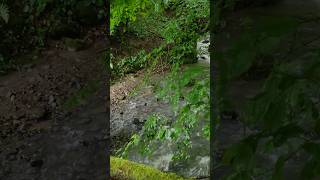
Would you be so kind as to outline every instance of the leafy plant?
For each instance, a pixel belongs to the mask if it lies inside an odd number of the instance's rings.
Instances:
[[[209,7],[209,1],[203,0],[199,1],[191,0],[186,1],[178,0],[170,0],[168,1],[156,0],[151,3],[157,7],[157,13],[142,11],[149,14],[138,19],[144,21],[134,21],[129,24],[130,29],[141,34],[142,31],[149,31],[144,34],[160,37],[164,40],[162,45],[149,53],[126,58],[116,63],[112,63],[113,67],[113,71],[118,72],[122,71],[122,75],[127,72],[127,67],[134,67],[129,64],[138,64],[141,62],[147,64],[152,64],[160,60],[171,64],[170,74],[165,79],[156,89],[158,98],[168,102],[175,114],[175,118],[170,118],[160,114],[156,114],[150,115],[145,124],[141,133],[133,135],[131,139],[126,146],[118,151],[119,156],[127,157],[129,151],[134,147],[140,149],[141,153],[147,155],[151,155],[155,150],[153,145],[158,143],[173,142],[177,144],[176,151],[174,155],[174,159],[188,159],[190,155],[189,151],[192,146],[191,137],[192,133],[198,128],[203,125],[202,131],[203,138],[209,138],[209,71],[203,71],[203,67],[194,67],[181,72],[182,64],[196,62],[196,42],[200,35],[206,31],[208,27]],[[142,25],[140,29],[136,30],[135,27]],[[173,11],[168,15],[168,11]],[[158,21],[150,21],[154,19]],[[200,121],[204,120],[203,124]]]
[[[112,12],[111,10],[110,25],[110,30],[112,35],[119,26],[123,28],[120,30],[125,32],[127,27],[126,27],[128,23],[136,20],[137,16],[142,15],[143,15],[143,10],[145,10],[150,1],[148,0],[115,0],[111,2],[111,6]]]
[[[195,129],[200,125],[199,121],[204,119],[207,125],[204,128],[203,136],[208,138],[209,134],[207,130],[209,122],[209,73],[203,72],[202,67],[187,69],[183,74],[179,70],[180,66],[176,64],[170,74],[166,79],[163,84],[160,84],[157,93],[157,97],[165,101],[169,102],[175,114],[174,119],[172,119],[160,114],[151,115],[146,122],[141,133],[133,136],[132,139],[125,148],[120,150],[121,155],[125,157],[130,149],[136,146],[140,149],[142,154],[149,155],[154,151],[155,146],[151,145],[156,142],[174,141],[177,145],[177,150],[174,155],[173,159],[185,159],[189,158],[188,150],[192,147],[191,136]],[[199,77],[206,76],[203,74],[207,74],[207,78],[200,80]],[[188,90],[185,89],[192,84],[194,84],[192,88]],[[182,95],[184,99],[183,105],[181,105],[181,99]]]
[[[132,56],[121,59],[117,62],[113,63],[112,62],[115,61],[113,56],[111,57],[111,64],[110,64],[113,74],[118,75],[123,75],[128,73],[132,73],[143,68],[144,67],[148,64],[147,62],[150,55],[149,55],[143,50],[136,55],[137,56]]]
[[[315,159],[319,154],[319,144],[317,140],[319,136],[319,113],[320,108],[316,98],[320,95],[319,86],[319,70],[320,56],[319,49],[307,53],[311,54],[307,58],[299,57],[295,59],[287,59],[287,57],[280,59],[275,59],[268,75],[263,88],[260,93],[250,100],[241,113],[241,119],[245,127],[255,131],[243,138],[237,143],[226,149],[221,163],[231,167],[231,171],[225,174],[225,179],[284,179],[284,168],[288,162],[294,158],[297,154],[302,154],[306,155],[307,159],[301,167],[300,179],[313,179],[319,177],[319,161]],[[222,99],[218,103],[220,112],[225,109],[228,99],[224,93],[228,87],[228,82],[244,75],[265,55],[270,55],[279,50],[279,44],[287,37],[294,33],[299,26],[299,22],[293,18],[285,17],[261,17],[254,19],[246,19],[245,24],[246,30],[230,49],[222,52],[214,52],[215,56],[220,72],[218,78],[216,96]],[[259,163],[259,158],[263,157],[267,157],[271,155],[277,159],[269,165]],[[254,20],[259,24],[253,25]],[[217,17],[221,23],[221,17]]]

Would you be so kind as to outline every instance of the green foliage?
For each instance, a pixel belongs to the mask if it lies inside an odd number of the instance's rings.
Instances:
[[[192,146],[191,137],[192,133],[201,127],[203,138],[209,138],[209,75],[209,71],[204,70],[205,68],[194,65],[194,68],[187,68],[181,72],[181,64],[192,63],[196,62],[196,42],[202,33],[206,32],[208,27],[209,7],[209,1],[203,0],[199,1],[193,0],[181,1],[183,0],[156,0],[151,3],[154,8],[146,9],[142,10],[146,15],[128,23],[128,29],[141,37],[155,36],[160,37],[164,40],[162,45],[148,54],[144,53],[118,61],[113,59],[110,65],[117,74],[124,74],[130,72],[130,69],[142,68],[156,63],[160,61],[165,61],[171,64],[172,68],[169,75],[157,86],[156,90],[158,98],[168,102],[175,114],[174,118],[170,118],[160,114],[154,114],[149,116],[141,132],[132,136],[130,142],[123,148],[118,151],[119,156],[126,157],[132,148],[138,148],[143,155],[151,155],[159,143],[172,142],[178,144],[173,159],[185,159],[189,158],[189,150]]]
[[[140,135],[134,135],[125,148],[119,151],[121,155],[125,157],[130,149],[137,146],[141,151],[142,154],[149,155],[155,150],[156,146],[151,145],[156,142],[175,142],[177,145],[177,150],[174,155],[173,159],[185,159],[189,158],[188,150],[192,147],[191,134],[201,125],[200,120],[204,120],[205,124],[204,129],[202,133],[203,137],[208,138],[209,134],[208,132],[209,116],[209,72],[203,70],[203,67],[191,67],[180,73],[180,66],[177,64],[173,66],[173,70],[163,83],[159,85],[157,92],[157,97],[165,101],[169,102],[175,114],[174,119],[169,118],[160,114],[151,115],[147,120]],[[185,99],[183,105],[181,105],[181,98]]]
[[[319,49],[307,53],[310,54],[307,58],[301,56],[294,59],[275,59],[266,80],[263,88],[260,93],[250,100],[241,113],[241,119],[246,127],[257,131],[244,138],[238,143],[226,149],[222,162],[233,168],[230,173],[226,174],[225,179],[284,179],[283,169],[287,162],[300,153],[307,153],[308,159],[301,171],[301,175],[300,179],[310,179],[319,178],[319,144],[310,133],[319,135],[319,114],[320,108],[316,99],[320,95],[319,86],[319,70],[320,56]],[[295,32],[299,25],[298,21],[290,17],[256,17],[254,18],[246,18],[243,25],[245,30],[237,41],[233,43],[232,47],[222,52],[215,52],[215,58],[218,62],[220,72],[219,75],[217,97],[223,97],[223,103],[218,107],[224,109],[228,99],[223,93],[226,92],[229,82],[242,76],[248,72],[264,56],[272,55],[279,50],[279,46],[283,40]],[[270,167],[261,167],[258,156],[262,155],[267,156],[272,154],[277,156],[277,161]]]
[[[126,31],[126,26],[128,22],[131,22],[136,20],[137,16],[143,15],[143,11],[146,9],[150,2],[149,0],[115,0],[111,2],[111,6],[112,12],[111,10],[110,25],[110,30],[112,35],[115,31],[117,27],[122,26],[121,32],[122,31]]]
[[[233,43],[232,47],[222,53],[220,57],[221,61],[225,61],[226,64],[221,67],[222,71],[226,72],[227,77],[226,78],[231,80],[240,76],[247,72],[252,66],[257,61],[263,56],[271,54],[279,47],[279,43],[292,32],[297,26],[297,20],[290,18],[277,18],[266,17],[264,18],[250,19],[251,23],[247,24],[243,24],[244,27],[251,27],[250,29],[246,29],[235,43]],[[264,23],[257,23],[262,22]]]
[[[92,0],[88,1],[82,0],[67,0],[63,1],[41,0],[14,0],[10,1],[6,0],[2,0],[0,3],[0,20],[8,23],[0,23],[0,36],[1,40],[0,45],[1,53],[6,61],[11,61],[20,54],[35,48],[41,48],[45,46],[48,38],[52,38],[59,39],[63,37],[79,38],[81,34],[89,26],[100,24],[105,16],[104,5],[104,0]],[[9,12],[10,14],[10,20],[9,17]]]
[[[113,56],[111,56],[110,67],[112,69],[112,73],[115,75],[122,75],[135,72],[147,66],[148,65],[147,62],[149,60],[150,56],[150,54],[148,54],[143,50],[136,55],[137,56],[132,56],[121,59],[114,64],[113,63],[115,60]]]
[[[143,38],[147,38],[155,36],[158,37],[162,37],[160,34],[162,30],[166,27],[167,22],[169,19],[169,17],[163,15],[163,13],[159,13],[158,11],[149,11],[145,12],[148,13],[147,15],[138,17],[138,19],[134,22],[129,22],[128,29],[128,31],[133,33],[137,36]]]
[[[171,51],[172,62],[187,63],[194,63],[196,59],[196,42],[199,37],[199,35],[207,30],[209,13],[209,1],[203,0],[199,1],[191,0],[186,1],[177,1],[176,3],[178,4],[175,10],[175,18],[166,22],[165,28],[160,32],[161,36],[165,39],[166,43],[175,45]]]

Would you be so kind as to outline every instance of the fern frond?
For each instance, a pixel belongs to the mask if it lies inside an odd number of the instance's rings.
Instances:
[[[0,4],[0,17],[7,23],[8,23],[9,17],[9,10],[7,6],[8,5],[3,4]]]

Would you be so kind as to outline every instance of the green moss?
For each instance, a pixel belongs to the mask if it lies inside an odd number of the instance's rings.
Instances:
[[[165,173],[158,170],[154,168],[148,166],[123,159],[114,157],[111,157],[111,177],[118,180],[153,180],[157,179],[166,180],[186,180],[186,178],[184,178],[180,177],[173,173]]]

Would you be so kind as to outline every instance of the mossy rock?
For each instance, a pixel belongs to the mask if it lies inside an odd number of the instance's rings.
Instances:
[[[121,180],[153,180],[157,179],[166,180],[188,180],[173,173],[167,173],[161,172],[161,171],[154,168],[148,166],[123,159],[114,157],[111,157],[111,177],[112,179]]]

